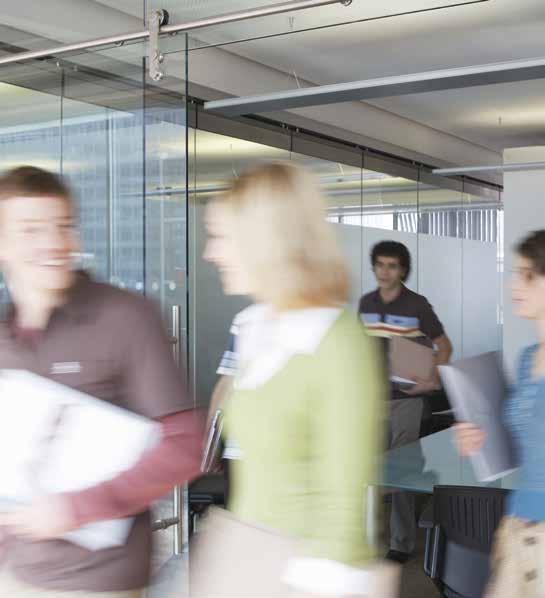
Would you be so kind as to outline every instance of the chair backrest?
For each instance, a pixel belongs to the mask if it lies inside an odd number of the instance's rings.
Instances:
[[[494,533],[504,513],[504,504],[508,491],[495,488],[445,486],[435,486],[434,491],[434,523],[435,527],[433,576],[441,588],[445,596],[454,596],[466,598],[481,598],[490,574],[489,559]]]
[[[508,491],[504,489],[481,487],[437,486],[434,489],[434,524],[439,525],[444,538],[461,546],[487,554],[490,552],[494,533],[504,513],[504,504]]]

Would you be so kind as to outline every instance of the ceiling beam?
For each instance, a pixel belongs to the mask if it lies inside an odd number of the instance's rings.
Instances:
[[[496,165],[470,166],[466,166],[447,168],[440,168],[432,170],[432,173],[438,175],[460,175],[478,172],[490,172],[494,171],[499,172],[514,172],[540,170],[545,170],[545,162],[530,162],[528,163],[512,163]]]
[[[392,76],[342,83],[225,99],[206,102],[204,106],[206,110],[219,112],[227,116],[237,116],[270,112],[274,111],[345,102],[366,100],[419,93],[448,90],[545,78],[545,57],[439,70],[403,75]]]

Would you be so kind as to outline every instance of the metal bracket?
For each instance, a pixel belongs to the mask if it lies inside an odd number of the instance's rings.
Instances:
[[[172,518],[159,519],[153,522],[152,527],[152,531],[165,530],[175,525],[178,525],[180,521],[178,517],[170,517]]]
[[[172,519],[178,521],[174,530],[174,554],[178,556],[189,551],[189,529],[190,521],[189,494],[188,484],[181,486],[177,486],[174,490],[174,516]]]
[[[149,76],[154,81],[159,81],[163,78],[165,73],[161,68],[165,56],[160,52],[159,45],[159,36],[161,27],[166,26],[169,20],[169,13],[163,9],[158,9],[151,12],[148,20],[149,32],[149,52],[148,56],[149,62]]]

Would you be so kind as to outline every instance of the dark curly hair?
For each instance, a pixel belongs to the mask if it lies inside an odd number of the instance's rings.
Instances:
[[[371,261],[373,268],[374,268],[379,257],[397,258],[400,265],[404,270],[403,282],[407,281],[411,272],[411,256],[407,247],[403,244],[399,242],[389,240],[380,242],[373,247],[371,254]]]

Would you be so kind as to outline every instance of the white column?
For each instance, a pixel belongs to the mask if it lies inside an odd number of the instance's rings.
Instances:
[[[536,342],[536,337],[532,324],[513,315],[510,295],[510,282],[514,261],[513,249],[521,239],[533,230],[545,228],[545,169],[525,172],[505,172],[504,177],[504,233],[505,261],[504,290],[504,321],[503,344],[505,362],[510,373],[514,372],[518,354],[523,347]],[[504,163],[545,162],[545,145],[535,147],[509,148],[504,151]]]

